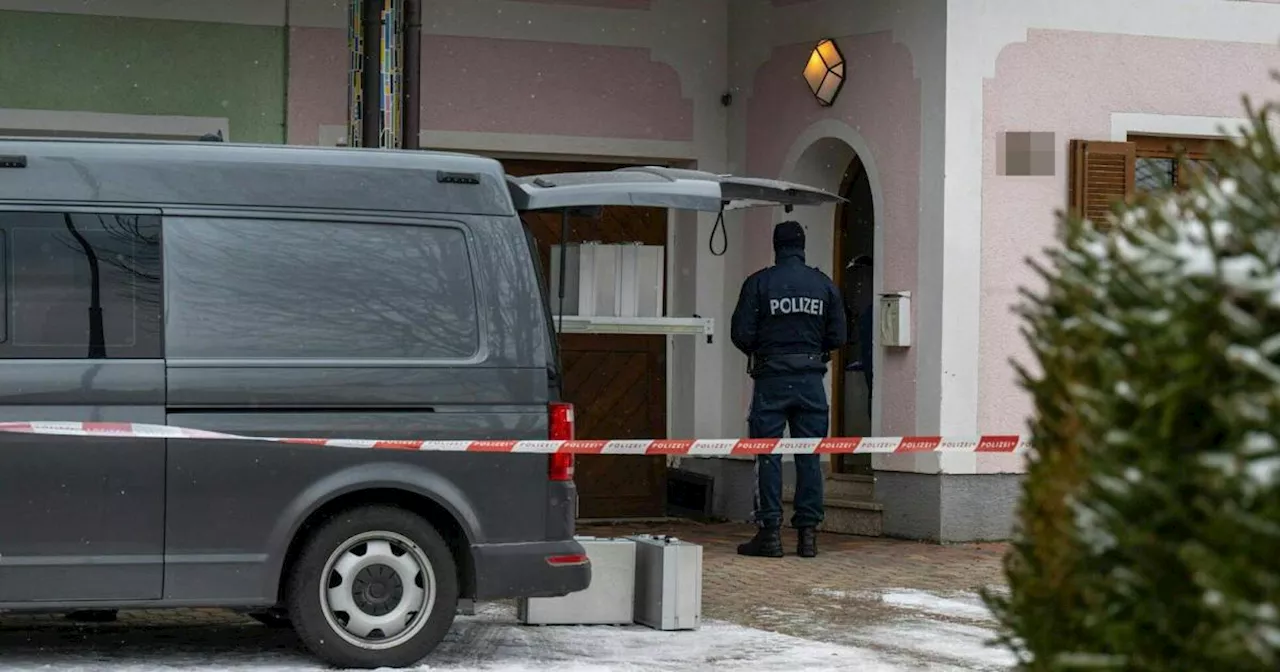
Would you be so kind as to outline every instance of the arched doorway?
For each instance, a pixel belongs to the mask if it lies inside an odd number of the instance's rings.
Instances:
[[[846,322],[854,341],[835,353],[830,368],[831,436],[875,436],[881,403],[875,399],[876,412],[868,416],[868,394],[866,377],[863,370],[845,371],[851,363],[861,361],[862,349],[857,339],[857,318],[875,305],[875,294],[880,284],[881,269],[879,257],[883,244],[883,192],[874,154],[869,145],[856,129],[842,120],[824,119],[807,128],[793,143],[783,163],[782,178],[840,193],[849,201],[838,206],[798,209],[790,216],[801,222],[809,233],[809,263],[823,269],[842,290],[849,308]],[[832,456],[831,470],[837,473],[870,474],[870,458],[866,456]],[[857,274],[847,267],[862,255],[872,262],[868,265],[859,262]],[[883,390],[883,377],[873,375],[873,382]]]
[[[874,289],[875,267],[875,212],[871,178],[863,162],[855,155],[842,178],[841,195],[848,201],[837,208],[834,224],[833,257],[833,280],[840,289],[846,305],[848,343],[833,360],[833,436],[873,436],[872,413],[872,397],[874,376],[873,351],[870,341],[873,316],[877,303]],[[832,461],[833,472],[871,474],[871,455],[839,455]]]

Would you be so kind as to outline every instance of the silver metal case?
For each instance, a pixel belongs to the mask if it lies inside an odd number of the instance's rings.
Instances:
[[[636,543],[635,602],[634,621],[658,630],[697,630],[701,625],[702,592],[702,546],[671,537],[648,535],[629,537]]]
[[[628,625],[633,623],[636,565],[636,543],[629,539],[579,537],[575,538],[584,548],[591,564],[591,583],[586,590],[555,598],[522,598],[517,601],[517,613],[519,622],[526,625]]]

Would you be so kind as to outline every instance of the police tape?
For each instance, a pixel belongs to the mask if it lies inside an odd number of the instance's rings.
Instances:
[[[298,445],[361,449],[442,452],[549,454],[717,456],[735,455],[834,454],[891,454],[945,452],[966,453],[1022,453],[1030,448],[1027,438],[1015,435],[991,435],[972,438],[928,437],[878,437],[682,440],[672,439],[594,440],[391,440],[296,438],[246,436],[173,426],[135,423],[35,421],[31,422],[0,422],[0,433],[77,437],[248,441]]]

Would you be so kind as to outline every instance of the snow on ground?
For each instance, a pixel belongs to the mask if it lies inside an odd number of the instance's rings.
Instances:
[[[642,627],[525,627],[517,624],[514,609],[508,604],[483,604],[475,617],[460,617],[444,643],[417,671],[517,672],[555,670],[559,672],[658,672],[680,670],[785,670],[887,672],[1007,669],[1013,659],[1005,652],[985,646],[992,635],[990,617],[973,594],[941,596],[899,589],[873,597],[893,615],[870,618],[864,626],[825,629],[820,641],[719,622],[706,622],[698,632],[661,632]],[[289,631],[252,626],[188,626],[128,629],[116,627],[82,630],[60,627],[0,629],[0,669],[12,672],[312,672],[327,669],[305,654]],[[851,607],[870,603],[871,596],[842,596],[829,591],[828,598],[849,598]],[[777,614],[778,619],[813,619],[811,614]]]
[[[978,596],[972,593],[961,593],[943,596],[916,590],[899,590],[882,593],[879,600],[885,605],[903,610],[909,615],[895,621],[858,630],[854,639],[863,643],[882,642],[908,656],[926,659],[964,661],[978,669],[1004,669],[1012,666],[1016,659],[1007,650],[988,645],[997,636],[993,629],[994,618]]]
[[[758,606],[753,614],[755,623],[773,630],[856,649],[875,652],[884,660],[903,670],[1008,670],[1016,660],[1006,649],[989,646],[996,636],[994,619],[976,593],[962,592],[943,595],[916,590],[899,589],[880,592],[852,592],[817,587],[811,592],[817,599],[804,611],[788,610],[770,606]]]
[[[881,596],[881,600],[886,604],[939,615],[984,620],[991,619],[990,612],[977,596],[972,594],[962,594],[958,597],[943,597],[923,591],[912,590],[888,591]]]

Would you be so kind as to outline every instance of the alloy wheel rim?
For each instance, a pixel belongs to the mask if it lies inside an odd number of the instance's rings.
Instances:
[[[353,536],[338,547],[327,560],[320,580],[319,595],[323,613],[330,627],[347,642],[362,649],[381,650],[393,648],[411,639],[421,631],[433,610],[436,594],[436,581],[432,565],[423,550],[403,535],[385,531],[374,531]]]

